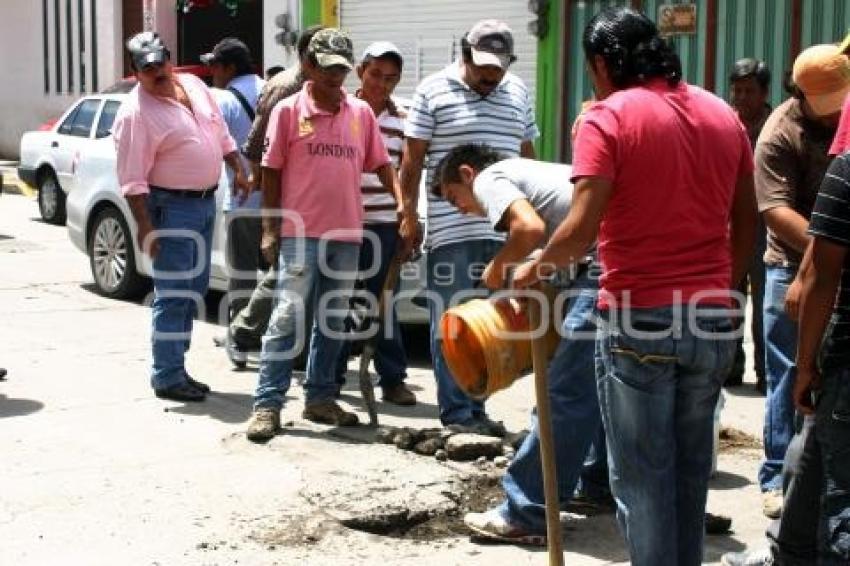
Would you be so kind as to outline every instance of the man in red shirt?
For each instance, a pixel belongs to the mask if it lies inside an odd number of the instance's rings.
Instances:
[[[572,176],[575,186],[572,207],[539,258],[517,267],[514,284],[526,287],[555,268],[579,260],[597,237],[602,270],[596,351],[598,388],[609,451],[611,486],[617,502],[618,517],[634,566],[697,565],[702,562],[705,501],[712,457],[713,415],[720,388],[735,353],[729,294],[746,269],[753,250],[756,215],[752,176],[752,154],[746,132],[730,107],[716,96],[683,82],[680,60],[647,17],[633,9],[609,8],[596,15],[584,30],[583,42],[587,66],[598,101],[588,109],[576,135]]]

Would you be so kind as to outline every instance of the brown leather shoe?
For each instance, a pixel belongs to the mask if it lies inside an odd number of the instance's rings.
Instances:
[[[275,436],[280,427],[280,411],[275,409],[262,407],[254,410],[253,414],[246,433],[247,438],[254,442],[264,442],[269,440]]]
[[[416,398],[414,393],[403,383],[399,383],[399,384],[383,388],[383,400],[390,403],[402,406],[414,406],[416,403]]]
[[[301,417],[313,422],[338,426],[355,426],[360,423],[356,414],[352,412],[348,412],[341,408],[335,401],[329,400],[306,405]]]

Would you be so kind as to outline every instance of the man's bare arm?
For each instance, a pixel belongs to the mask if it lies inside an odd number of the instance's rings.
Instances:
[[[280,191],[280,170],[266,167],[262,167],[262,199],[263,209],[271,213],[277,213],[281,210],[280,203],[281,198]],[[281,217],[277,215],[273,216],[264,215],[262,219],[262,227],[261,250],[266,260],[271,264],[275,263],[280,232]]]
[[[768,226],[782,242],[790,246],[799,253],[803,254],[811,239],[807,232],[809,222],[792,208],[788,206],[778,206],[764,211],[763,213],[765,222]]]
[[[536,155],[533,142],[526,140],[521,143],[520,150],[520,156],[524,158],[531,159],[535,159]]]
[[[422,169],[424,165],[425,156],[429,145],[429,141],[413,138],[406,138],[400,172],[401,191],[403,200],[402,204],[404,208],[409,214],[416,215],[419,196],[419,189]]]
[[[132,214],[137,226],[137,240],[139,249],[148,254],[152,259],[156,257],[159,251],[159,245],[153,230],[152,222],[148,210],[148,195],[145,194],[141,195],[132,195],[126,197]]]
[[[738,180],[733,199],[731,214],[730,239],[732,263],[732,277],[730,289],[736,288],[748,270],[751,263],[755,245],[756,231],[758,224],[758,215],[755,196],[753,175],[745,175]]]

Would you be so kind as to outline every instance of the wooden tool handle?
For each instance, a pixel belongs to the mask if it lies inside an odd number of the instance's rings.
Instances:
[[[540,452],[543,474],[549,560],[550,566],[564,566],[562,533],[561,532],[559,498],[554,451],[550,403],[547,384],[548,357],[544,335],[532,339],[532,356],[535,380],[535,391],[540,441]],[[532,297],[528,304],[529,321],[532,332],[540,328],[542,319],[540,303]]]

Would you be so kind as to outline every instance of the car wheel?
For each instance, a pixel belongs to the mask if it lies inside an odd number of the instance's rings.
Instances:
[[[48,170],[40,174],[37,181],[38,195],[38,203],[41,216],[48,223],[59,225],[64,225],[66,221],[65,194],[62,190],[53,171]]]
[[[125,220],[117,209],[110,207],[100,211],[94,220],[88,241],[88,253],[90,260],[90,265],[96,288],[99,293],[110,298],[123,299],[138,297],[146,291],[150,281],[136,272],[135,255],[131,233]]]

